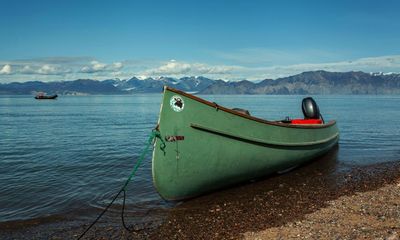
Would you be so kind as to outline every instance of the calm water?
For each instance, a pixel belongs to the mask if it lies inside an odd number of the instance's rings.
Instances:
[[[62,96],[56,101],[38,101],[29,96],[0,96],[0,221],[20,220],[36,218],[71,212],[79,212],[86,209],[98,208],[105,205],[125,181],[151,130],[156,125],[161,99],[161,94],[126,96]],[[400,96],[315,96],[325,120],[337,119],[341,133],[340,146],[337,163],[338,171],[355,166],[400,160]],[[282,119],[288,116],[298,118],[302,116],[300,103],[303,96],[201,96],[207,99],[228,107],[239,107],[249,109],[252,115],[272,120]],[[143,209],[168,207],[168,203],[164,202],[154,190],[151,179],[150,153],[128,189],[128,203],[139,211]]]

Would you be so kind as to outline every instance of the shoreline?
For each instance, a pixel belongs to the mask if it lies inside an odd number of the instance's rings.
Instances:
[[[400,236],[400,220],[395,221],[394,218],[400,219],[400,162],[395,162],[353,167],[348,171],[338,171],[337,150],[289,173],[270,177],[196,198],[182,203],[170,209],[160,210],[150,210],[145,214],[126,213],[126,220],[136,231],[131,233],[123,229],[119,211],[108,212],[83,239],[233,239],[258,239],[297,238],[301,237],[311,239],[344,237],[357,238],[394,238]],[[0,235],[5,239],[21,238],[46,239],[76,239],[94,219],[90,217],[76,219],[67,215],[56,219],[49,219],[44,222],[36,222],[30,219],[31,224],[12,224],[0,223]],[[350,226],[357,229],[353,231]]]
[[[294,239],[298,238],[305,239],[338,239],[342,238],[355,239],[389,239],[394,240],[400,238],[400,178],[397,182],[384,186],[376,190],[356,193],[350,196],[343,196],[337,199],[328,202],[328,206],[306,215],[302,220],[288,223],[282,226],[269,228],[258,232],[248,232],[244,234],[244,239],[248,240],[263,239]]]

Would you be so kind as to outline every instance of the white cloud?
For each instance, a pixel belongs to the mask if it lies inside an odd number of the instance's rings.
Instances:
[[[12,73],[12,70],[11,65],[7,64],[3,66],[0,71],[0,75],[8,75]]]
[[[180,62],[174,61],[176,60],[171,60],[171,61],[161,66],[153,71],[157,74],[168,74],[166,75],[173,74],[185,74],[191,71],[191,65],[187,63]]]
[[[64,76],[64,75],[72,72],[72,70],[59,65],[45,64],[43,65],[37,65],[33,66],[29,65],[19,65],[17,69],[16,68],[16,73],[20,74],[31,75],[57,75]]]
[[[195,70],[200,74],[213,74],[217,75],[230,74],[236,71],[241,71],[239,70],[244,69],[244,67],[239,66],[235,66],[219,65],[211,66],[206,64],[196,63],[197,64],[193,64]]]
[[[253,67],[232,65],[211,65],[203,63],[189,63],[181,61],[172,60],[168,62],[164,63],[157,67],[150,68],[139,73],[142,75],[147,76],[169,76],[178,77],[186,75],[202,75],[213,78],[221,78],[227,80],[240,80],[244,79],[253,80],[259,80],[268,78],[273,79],[298,74],[307,71],[321,70],[342,72],[347,71],[381,72],[400,72],[400,55],[396,55],[392,56],[386,56],[362,58],[350,61],[343,61],[323,63],[306,63],[300,64]]]
[[[83,66],[80,70],[81,73],[88,73],[107,72],[114,72],[118,71],[123,68],[123,64],[120,62],[115,62],[111,64],[105,64],[95,60],[90,62],[90,65]]]
[[[19,72],[23,74],[37,74],[37,72],[33,69],[32,68],[30,65],[26,65],[21,68]]]
[[[172,77],[195,76],[203,76],[215,79],[231,80],[232,81],[245,79],[250,80],[260,80],[268,78],[273,79],[298,74],[305,71],[321,70],[342,72],[347,71],[382,72],[400,72],[400,55],[371,57],[339,61],[332,61],[324,63],[312,63],[304,61],[300,64],[281,64],[271,65],[268,63],[251,65],[241,64],[211,64],[204,62],[190,62],[174,60],[167,61],[147,60],[131,60],[117,61],[109,63],[100,62],[91,58],[65,58],[61,57],[8,61],[10,60],[0,60],[0,69],[1,81],[7,82],[16,81],[24,81],[35,79],[46,81],[74,80],[80,78],[86,78],[102,80],[112,78],[128,79],[134,76],[151,77],[168,76]]]
[[[134,75],[133,72],[139,72],[136,70],[132,72],[133,67],[130,67],[129,71],[122,71],[124,64],[122,61],[118,61],[110,63],[104,63],[89,57],[47,57],[45,58],[28,59],[6,60],[0,59],[0,69],[1,81],[8,82],[16,81],[21,82],[33,79],[44,81],[50,81],[71,80],[81,78],[86,78],[102,80],[103,79],[119,77],[120,78],[128,78]]]
[[[71,70],[70,69],[66,69],[62,67],[56,65],[52,65],[46,64],[37,69],[36,73],[38,74],[45,75],[62,75],[71,72]]]
[[[89,66],[85,66],[81,68],[80,72],[85,73],[93,73],[101,71],[104,69],[106,65],[101,63],[97,61],[92,61]]]
[[[115,62],[112,64],[112,68],[115,70],[118,70],[122,68],[123,68],[123,66],[122,62]]]
[[[141,74],[146,76],[150,76],[169,75],[167,76],[176,75],[200,75],[211,74],[215,75],[226,74],[230,73],[233,71],[242,68],[238,66],[227,66],[223,65],[211,66],[207,64],[201,63],[190,63],[172,60],[158,67],[145,70]]]
[[[392,56],[370,57],[366,58],[362,58],[350,61],[331,62],[329,63],[299,64],[283,66],[276,66],[247,69],[255,73],[264,73],[267,78],[275,78],[288,76],[300,73],[306,71],[324,70],[329,71],[338,72],[353,71],[376,72],[400,72],[400,55],[394,55]]]

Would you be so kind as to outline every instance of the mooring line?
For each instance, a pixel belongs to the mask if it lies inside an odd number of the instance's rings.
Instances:
[[[157,129],[153,129],[151,134],[149,137],[147,144],[145,148],[142,152],[133,169],[130,175],[126,181],[123,186],[108,205],[90,225],[79,237],[78,240],[85,236],[85,235],[98,221],[115,201],[121,193],[122,192],[124,193],[123,204],[121,214],[121,218],[124,228],[129,231],[133,230],[129,229],[125,222],[124,216],[125,204],[126,192],[126,188],[129,183],[135,174],[148,151],[150,146],[153,144],[153,140],[157,138],[160,139],[161,143],[160,148],[164,153],[166,145],[164,139],[163,140],[160,133]]]

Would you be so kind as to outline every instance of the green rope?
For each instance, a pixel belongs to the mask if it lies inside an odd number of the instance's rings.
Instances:
[[[158,130],[154,129],[153,131],[154,137],[160,139],[161,143],[160,148],[163,152],[165,156],[166,151],[165,153],[166,144],[164,140],[161,135],[161,134]]]
[[[161,141],[160,149],[165,153],[165,145],[166,147],[164,140],[163,140],[159,131],[155,129],[153,129],[151,134],[149,137],[147,144],[145,148],[142,152],[131,173],[121,190],[126,190],[126,188],[130,181],[132,179],[140,165],[148,151],[149,147],[153,144],[153,140],[157,138],[159,138]]]
[[[162,138],[160,133],[157,129],[153,129],[152,132],[149,137],[147,144],[145,148],[142,152],[133,169],[130,175],[126,181],[123,186],[113,199],[107,206],[103,211],[87,229],[80,235],[78,239],[80,239],[92,228],[108,209],[114,202],[121,193],[122,191],[124,194],[124,198],[121,216],[122,216],[122,218],[123,226],[128,230],[129,230],[125,223],[124,218],[124,213],[126,189],[127,186],[131,180],[135,175],[141,163],[145,157],[150,147],[153,143],[153,142],[156,138],[160,139],[161,143],[160,148],[164,153],[165,156],[165,149],[166,145],[164,140]]]

